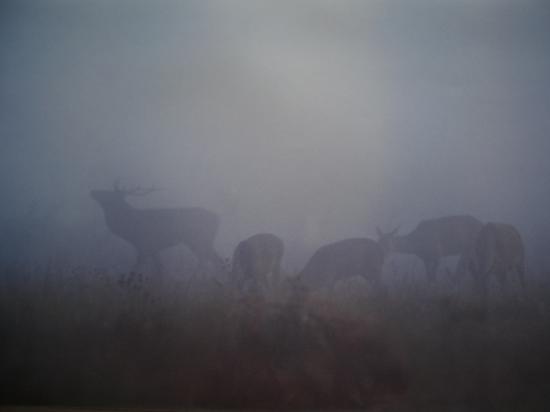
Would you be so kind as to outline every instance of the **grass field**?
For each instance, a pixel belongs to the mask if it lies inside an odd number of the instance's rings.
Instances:
[[[196,279],[192,282],[170,277],[162,286],[139,276],[86,269],[32,268],[20,266],[5,269],[0,278],[1,353],[0,394],[4,405],[42,406],[29,409],[4,406],[2,410],[43,410],[46,405],[64,405],[69,409],[75,406],[124,409],[163,408],[178,410],[189,408],[212,409],[242,408],[265,409],[359,409],[394,411],[488,410],[509,411],[547,411],[550,403],[550,285],[534,279],[521,297],[495,295],[486,314],[476,298],[449,288],[430,288],[420,280],[391,289],[386,296],[375,292],[359,279],[340,285],[335,292],[323,291],[311,294],[306,301],[296,303],[284,289],[268,299],[243,298],[214,280]]]

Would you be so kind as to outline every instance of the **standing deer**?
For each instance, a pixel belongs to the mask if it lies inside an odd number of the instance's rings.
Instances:
[[[219,227],[219,217],[214,213],[201,208],[190,208],[140,209],[132,207],[125,199],[129,196],[144,196],[157,189],[152,188],[148,189],[135,188],[130,190],[122,189],[115,183],[113,190],[92,190],[90,194],[100,205],[103,210],[107,226],[111,232],[130,243],[136,251],[136,267],[151,259],[157,271],[162,273],[162,267],[159,256],[160,252],[166,249],[183,243],[193,252],[198,260],[198,270],[204,270],[209,262],[221,265],[221,260],[213,248],[213,243]]]
[[[473,277],[476,286],[482,294],[485,301],[488,290],[488,281],[491,275],[495,275],[502,287],[506,284],[508,273],[516,273],[523,288],[525,288],[525,254],[524,245],[521,236],[515,227],[511,225],[502,223],[487,223],[480,231],[470,252],[467,256],[467,266]]]
[[[327,285],[333,289],[336,282],[342,279],[357,276],[361,276],[376,286],[380,285],[382,268],[384,261],[384,251],[380,244],[373,240],[366,238],[353,238],[343,240],[323,246],[317,250],[307,263],[303,270],[298,274],[298,280],[307,287],[312,288],[318,288]]]
[[[423,261],[427,277],[430,282],[435,282],[440,259],[444,257],[465,254],[472,246],[476,237],[483,225],[478,219],[468,215],[459,215],[455,216],[448,216],[435,219],[421,221],[413,231],[406,235],[398,236],[397,229],[389,233],[384,233],[377,227],[378,240],[384,251],[415,255]],[[465,271],[464,263],[460,261],[457,270],[457,275]]]
[[[261,233],[252,236],[240,242],[234,252],[232,262],[232,268],[230,274],[230,279],[237,284],[240,291],[249,286],[254,289],[266,288],[278,285],[279,281],[281,266],[281,262],[284,251],[284,245],[282,240],[278,237],[272,234],[266,233]]]

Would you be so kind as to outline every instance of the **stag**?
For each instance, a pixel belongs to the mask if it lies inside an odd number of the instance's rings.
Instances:
[[[487,223],[480,231],[471,250],[466,257],[467,261],[467,267],[474,279],[474,283],[485,300],[488,290],[488,281],[491,275],[495,276],[504,288],[509,274],[514,273],[518,276],[521,286],[525,289],[525,250],[522,238],[517,229],[512,225],[501,223]]]
[[[237,284],[240,291],[242,291],[249,286],[254,289],[268,288],[270,286],[276,286],[279,282],[281,266],[281,262],[284,251],[284,245],[282,240],[278,237],[272,234],[266,233],[261,233],[252,236],[240,242],[234,252],[232,262],[232,268],[230,274],[230,279]]]
[[[459,215],[455,216],[448,216],[435,219],[421,221],[413,231],[406,235],[397,236],[398,229],[388,233],[384,233],[377,227],[378,240],[383,249],[387,252],[392,252],[416,255],[424,264],[428,280],[433,283],[436,279],[437,270],[441,259],[448,256],[462,255],[470,249],[483,225],[477,218],[467,215]],[[457,275],[464,271],[463,262],[458,262]]]
[[[151,259],[157,271],[162,273],[162,267],[160,259],[160,252],[168,248],[181,244],[187,246],[194,254],[198,261],[198,270],[205,270],[209,262],[221,266],[221,260],[213,248],[213,243],[219,227],[219,218],[215,213],[198,207],[188,208],[138,209],[130,205],[125,199],[130,196],[142,196],[147,195],[156,190],[154,187],[145,189],[139,187],[131,189],[122,189],[116,182],[112,190],[91,190],[91,197],[97,201],[103,210],[107,226],[112,233],[125,240],[133,246],[136,252],[136,268]]]
[[[383,248],[376,241],[366,238],[352,238],[343,240],[323,246],[317,250],[307,263],[303,270],[299,273],[297,279],[304,285],[309,288],[318,288],[326,286],[333,288],[336,282],[343,279],[356,276],[361,276],[377,287],[380,285],[382,268],[385,256]]]

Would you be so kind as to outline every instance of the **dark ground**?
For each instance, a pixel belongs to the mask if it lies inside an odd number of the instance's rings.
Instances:
[[[70,269],[16,266],[4,268],[1,277],[0,393],[3,405],[59,405],[100,408],[303,409],[362,409],[392,411],[550,411],[550,283],[532,279],[525,293],[500,294],[495,287],[486,315],[477,297],[446,286],[430,287],[421,279],[400,282],[399,287],[390,287],[388,296],[376,293],[359,279],[340,284],[332,294],[327,291],[311,294],[306,302],[297,303],[284,288],[268,299],[240,298],[229,288],[212,279],[185,280],[173,276],[160,285],[140,277],[79,268]]]

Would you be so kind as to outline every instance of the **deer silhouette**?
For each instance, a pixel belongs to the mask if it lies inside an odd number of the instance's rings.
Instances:
[[[321,288],[325,286],[333,287],[337,281],[347,278],[357,276],[361,276],[371,283],[377,288],[381,288],[381,273],[385,258],[384,250],[379,243],[371,239],[365,238],[353,238],[343,240],[323,246],[317,250],[297,277],[306,286],[312,288]]]
[[[275,235],[268,233],[259,233],[248,238],[240,242],[234,251],[230,276],[231,280],[235,282],[241,292],[247,287],[259,290],[277,286],[279,282],[281,267],[281,262],[284,251],[284,245],[282,240]]]
[[[413,231],[405,235],[399,236],[396,229],[389,233],[384,233],[377,227],[378,241],[386,252],[392,252],[416,255],[424,264],[428,280],[433,283],[436,279],[436,273],[441,259],[448,256],[461,255],[469,251],[483,225],[481,221],[472,216],[466,215],[456,215],[421,221]],[[464,264],[461,259],[455,275],[460,276],[465,270]]]
[[[515,227],[510,224],[490,222],[483,226],[479,233],[471,250],[464,258],[467,260],[467,266],[473,277],[475,285],[482,294],[484,300],[486,301],[488,290],[488,281],[491,276],[495,276],[498,280],[503,288],[506,284],[508,275],[517,275],[522,287],[525,288],[525,248],[521,235]]]
[[[162,265],[160,259],[160,252],[168,248],[181,244],[187,246],[194,254],[198,261],[198,271],[205,270],[210,262],[221,267],[222,261],[213,248],[213,243],[219,227],[219,217],[214,213],[205,209],[196,207],[188,208],[163,208],[139,209],[132,206],[125,200],[129,196],[145,196],[158,189],[153,187],[146,189],[138,187],[131,189],[122,189],[116,181],[112,190],[93,190],[89,193],[93,199],[97,201],[103,210],[107,226],[112,233],[125,240],[133,246],[137,255],[134,269],[151,259],[157,272],[162,274]]]

